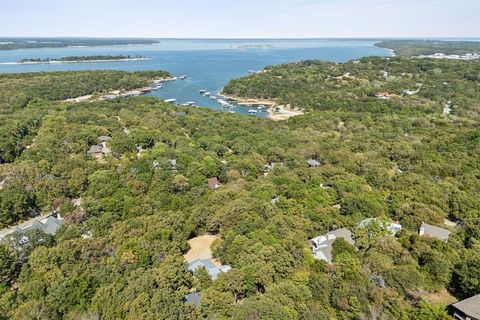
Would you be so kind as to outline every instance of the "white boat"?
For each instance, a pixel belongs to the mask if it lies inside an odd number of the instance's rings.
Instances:
[[[229,113],[234,114],[237,112],[230,110]]]
[[[215,96],[210,96],[210,99],[212,100],[216,100],[219,99]]]
[[[191,101],[187,102],[186,101],[186,105],[193,106],[195,105],[195,102]]]
[[[205,92],[204,94],[205,96],[209,96],[212,94],[209,92]]]
[[[177,100],[175,99],[166,99],[165,102],[170,103],[176,103]]]
[[[256,110],[250,109],[249,111],[248,109],[248,113],[252,115],[255,115],[259,112]]]
[[[186,75],[182,75],[178,77],[178,79],[183,80],[187,79],[187,76]]]
[[[229,105],[230,104],[226,101],[222,99],[219,99],[218,102],[222,107],[228,107]]]
[[[204,94],[208,91],[206,90],[199,90],[199,93],[203,95]]]

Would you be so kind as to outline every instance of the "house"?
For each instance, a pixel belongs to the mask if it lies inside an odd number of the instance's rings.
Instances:
[[[191,304],[196,306],[200,306],[201,304],[201,297],[200,293],[195,292],[185,295],[183,301],[187,304]]]
[[[220,186],[220,184],[217,177],[213,177],[215,178],[209,178],[208,181],[208,187],[213,190],[217,190]]]
[[[380,99],[389,99],[391,95],[389,92],[380,92],[376,94],[375,93],[375,97],[379,98]]]
[[[314,159],[309,159],[307,162],[310,168],[311,167],[317,167],[321,165],[320,162]]]
[[[103,155],[111,153],[111,151],[107,144],[107,142],[111,140],[112,138],[108,136],[102,136],[98,137],[100,144],[101,145],[96,145],[90,146],[90,148],[87,153],[93,156],[94,156],[95,159],[100,160],[103,156]]]
[[[232,269],[229,265],[222,265],[218,267],[210,260],[206,259],[197,259],[189,263],[188,269],[190,272],[194,272],[198,269],[202,267],[205,267],[209,275],[212,279],[212,280],[216,280],[221,273],[225,273]]]
[[[169,159],[171,169],[172,171],[176,171],[177,169],[177,160],[175,159],[171,159],[170,161]]]
[[[312,252],[315,258],[319,260],[323,260],[328,262],[332,262],[332,254],[333,244],[336,238],[341,238],[345,240],[350,244],[354,246],[355,242],[353,238],[350,230],[346,228],[342,228],[330,232],[324,235],[319,236],[310,240]]]
[[[97,145],[92,145],[94,146],[91,146],[87,153],[94,156],[95,158],[99,158],[103,156],[103,148],[101,146]]]
[[[466,320],[480,320],[480,294],[464,300],[463,300],[452,305],[453,313],[455,319]]]
[[[423,223],[422,224],[419,231],[419,235],[422,237],[429,237],[438,239],[445,242],[448,242],[449,237],[451,233],[449,230],[435,226],[429,224]]]
[[[55,235],[60,228],[64,225],[63,219],[54,215],[52,213],[35,218],[31,219],[23,223],[11,228],[4,229],[0,231],[0,240],[9,235],[16,232],[25,233],[31,230],[35,229],[51,235]],[[21,244],[28,242],[28,238],[24,237]]]
[[[396,223],[388,222],[382,220],[377,218],[369,218],[364,220],[359,223],[359,227],[365,227],[367,226],[374,221],[378,223],[382,228],[382,229],[390,231],[393,236],[394,236],[402,229],[402,225]]]

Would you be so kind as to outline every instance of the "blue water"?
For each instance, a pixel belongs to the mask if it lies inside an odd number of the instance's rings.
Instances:
[[[342,62],[367,56],[386,56],[391,55],[389,51],[374,46],[375,41],[357,40],[181,40],[170,39],[162,40],[159,44],[147,45],[115,46],[105,47],[81,47],[59,48],[29,49],[9,51],[0,51],[0,62],[13,62],[28,58],[57,58],[75,55],[141,55],[149,60],[135,61],[64,64],[17,65],[0,65],[0,73],[52,71],[77,70],[95,70],[110,69],[130,71],[149,70],[166,70],[175,75],[188,75],[187,79],[164,84],[163,88],[150,94],[165,99],[175,98],[180,104],[193,100],[197,105],[225,111],[217,102],[199,94],[199,90],[205,89],[214,94],[218,94],[229,80],[247,75],[249,70],[260,70],[269,65],[286,63],[309,59],[318,59],[338,62]],[[237,49],[243,45],[265,45],[269,48],[251,48]],[[239,106],[233,110],[238,113],[246,114],[249,108]],[[259,112],[258,117],[266,117],[266,112]]]

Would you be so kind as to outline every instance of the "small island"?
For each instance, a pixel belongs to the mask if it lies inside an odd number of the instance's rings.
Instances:
[[[252,49],[266,49],[273,48],[274,46],[270,44],[244,44],[240,45],[234,45],[230,46],[231,48],[239,50]]]
[[[23,59],[17,62],[7,62],[7,64],[42,64],[65,63],[82,63],[105,62],[112,62],[133,61],[144,60],[148,59],[142,56],[118,55],[92,55],[88,56],[70,56],[59,58],[33,58]]]

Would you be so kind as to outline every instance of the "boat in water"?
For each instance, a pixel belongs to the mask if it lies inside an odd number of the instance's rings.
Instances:
[[[203,95],[208,91],[203,89],[198,91],[200,92],[199,93]]]
[[[187,79],[187,76],[186,75],[182,75],[178,77],[178,79],[183,80]]]
[[[172,104],[176,103],[177,100],[175,99],[166,99],[165,102],[168,103],[174,103]]]
[[[248,113],[251,115],[257,115],[258,113],[258,111],[253,109],[249,109],[251,110],[248,110]]]
[[[204,93],[205,96],[210,96],[211,94],[211,93],[207,91],[207,92]]]

